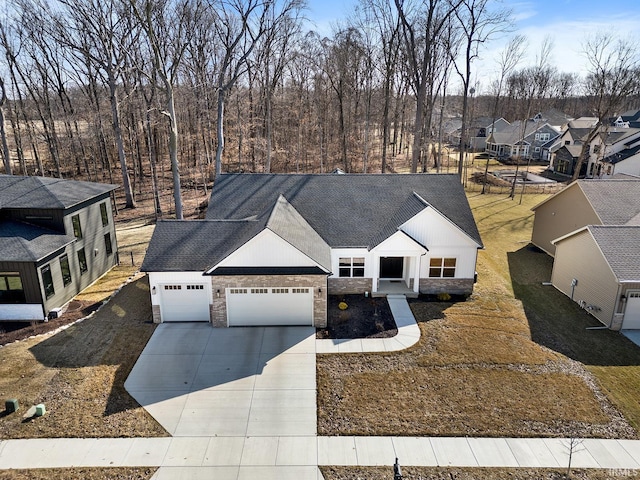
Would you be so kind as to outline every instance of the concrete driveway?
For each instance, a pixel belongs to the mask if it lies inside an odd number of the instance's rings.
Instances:
[[[316,436],[316,392],[315,329],[311,327],[256,327],[217,329],[205,323],[174,323],[159,325],[138,360],[125,383],[125,388],[172,436],[193,437],[257,437]]]

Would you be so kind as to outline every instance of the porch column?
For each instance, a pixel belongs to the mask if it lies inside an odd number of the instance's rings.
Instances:
[[[379,277],[380,261],[380,257],[377,255],[373,255],[373,263],[374,263],[372,271],[372,294],[378,292],[379,284]]]
[[[417,293],[419,293],[420,270],[420,266],[422,257],[423,256],[419,255],[415,257],[415,269],[414,276],[413,291]]]

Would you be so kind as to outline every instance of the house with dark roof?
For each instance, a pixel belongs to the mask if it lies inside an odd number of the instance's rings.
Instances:
[[[142,268],[149,276],[154,321],[209,321],[215,326],[284,325],[326,326],[327,295],[361,294],[375,296],[397,293],[410,295],[446,293],[469,295],[473,290],[477,252],[482,242],[463,189],[456,175],[375,175],[353,174],[334,175],[222,174],[215,180],[205,220],[192,221],[159,221],[154,232]]]
[[[0,320],[42,320],[53,310],[63,307],[67,302],[105,273],[116,263],[117,247],[111,202],[111,193],[117,186],[49,178],[0,175]]]
[[[522,160],[548,160],[550,148],[559,136],[561,132],[549,124],[541,121],[532,120],[528,120],[524,123],[520,121],[513,123],[499,131],[492,132],[488,137],[486,141],[486,151],[492,155],[501,158],[518,158]]]
[[[615,179],[599,180],[578,180],[533,208],[535,214],[532,238],[532,243],[554,257],[554,262],[551,282],[557,288],[583,307],[608,327],[614,329],[640,329],[640,178],[621,176]]]

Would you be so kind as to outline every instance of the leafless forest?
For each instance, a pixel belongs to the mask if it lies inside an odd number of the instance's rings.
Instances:
[[[591,115],[602,119],[637,104],[637,52],[634,45],[603,34],[583,41],[590,72],[583,76],[560,72],[548,61],[553,47],[550,40],[536,56],[536,65],[524,65],[522,58],[527,39],[513,33],[512,12],[495,0],[362,0],[356,9],[326,36],[315,33],[303,0],[8,0],[0,21],[0,121],[5,173],[54,176],[122,184],[126,207],[135,207],[138,197],[153,195],[155,213],[183,217],[182,192],[197,189],[206,194],[207,185],[219,172],[329,172],[336,168],[349,172],[392,172],[402,165],[413,171],[440,171],[446,118],[462,118],[461,136],[463,143],[474,115],[512,120],[530,118],[535,112],[554,107],[574,116]],[[488,59],[480,56],[489,41],[500,37],[510,39],[498,58]]]

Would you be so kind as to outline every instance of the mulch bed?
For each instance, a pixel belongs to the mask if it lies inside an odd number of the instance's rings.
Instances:
[[[366,297],[362,295],[328,295],[328,310],[327,314],[328,326],[324,329],[318,329],[316,337],[322,339],[384,338],[388,338],[397,335],[397,328],[387,301],[384,297],[376,298]],[[340,302],[345,302],[349,307],[345,310],[340,310],[338,306]]]
[[[46,333],[57,329],[60,327],[74,322],[81,318],[85,317],[100,307],[101,302],[95,302],[76,300],[72,300],[63,314],[59,317],[46,322],[42,321],[38,322],[4,322],[0,323],[0,346],[22,340],[29,337]]]

